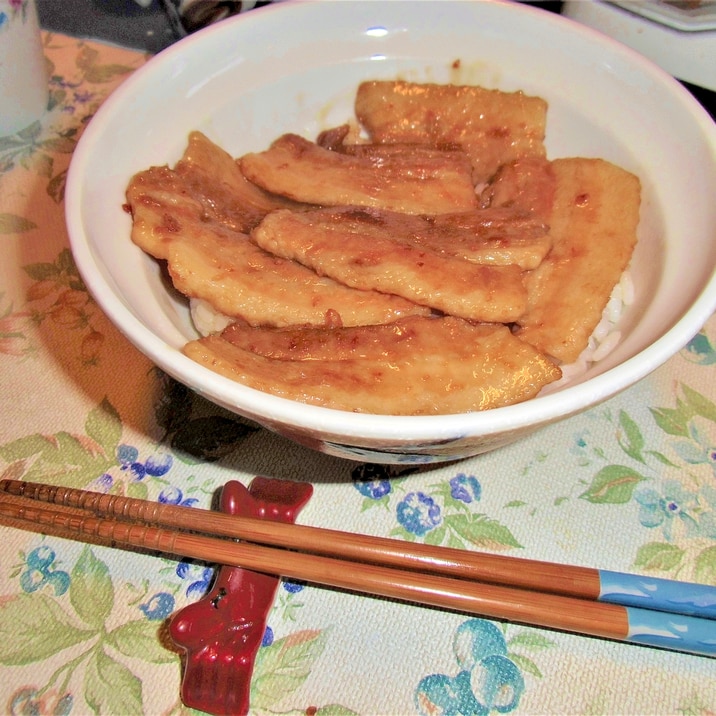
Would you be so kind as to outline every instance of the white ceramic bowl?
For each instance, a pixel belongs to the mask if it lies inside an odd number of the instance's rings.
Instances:
[[[335,455],[386,463],[442,461],[470,456],[506,444],[535,429],[593,406],[646,376],[687,343],[716,307],[716,125],[683,88],[649,61],[603,35],[554,14],[511,2],[286,2],[251,11],[205,29],[160,53],[134,74],[105,102],[86,130],[73,156],[66,191],[67,220],[74,257],[85,281],[107,315],[133,343],[167,373],[214,402],[301,443]],[[180,348],[195,336],[186,304],[165,289],[157,263],[130,243],[130,218],[122,209],[127,181],[138,170],[179,160],[190,131],[198,128],[234,156],[264,148],[283,132],[296,132],[312,138],[323,128],[341,123],[351,116],[354,91],[361,80],[400,77],[408,80],[464,83],[540,95],[549,101],[547,139],[548,157],[596,155],[638,174],[644,186],[639,242],[632,264],[637,299],[622,320],[623,339],[616,349],[579,379],[557,391],[514,406],[463,415],[401,417],[358,414],[305,405],[259,392],[214,374],[182,355]]]

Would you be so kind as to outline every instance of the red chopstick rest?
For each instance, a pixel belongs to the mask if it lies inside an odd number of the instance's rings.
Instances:
[[[280,579],[274,576],[235,567],[221,566],[211,590],[198,601],[178,611],[171,620],[169,631],[173,640],[186,654],[180,697],[185,705],[212,714],[229,714],[236,716],[248,713],[251,680],[255,657],[263,638],[267,619]],[[228,481],[222,490],[220,510],[227,514],[292,523],[313,494],[311,484],[255,477],[248,489],[237,481]]]

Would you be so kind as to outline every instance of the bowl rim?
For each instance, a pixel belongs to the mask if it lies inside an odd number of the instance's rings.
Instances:
[[[481,412],[411,416],[349,412],[290,400],[260,391],[219,375],[198,364],[157,336],[137,318],[104,281],[83,226],[82,213],[82,174],[93,152],[93,144],[102,134],[104,121],[131,96],[136,86],[146,81],[188,46],[211,42],[216,34],[230,33],[277,13],[301,13],[307,7],[330,4],[319,0],[293,0],[272,4],[237,15],[192,34],[163,50],[140,67],[106,98],[86,127],[72,156],[66,182],[65,215],[73,256],[85,284],[103,311],[126,338],[164,371],[196,392],[230,410],[259,420],[321,433],[339,433],[344,438],[412,443],[448,438],[487,435],[555,421],[604,401],[647,376],[687,344],[716,310],[716,267],[692,304],[657,340],[620,364],[582,382],[566,386],[558,391],[515,404]],[[480,4],[509,7],[509,12],[540,14],[539,22],[564,24],[590,41],[609,44],[613,51],[629,57],[629,62],[656,82],[670,84],[675,100],[683,105],[716,153],[716,125],[703,107],[676,79],[635,51],[597,31],[557,14],[503,0],[481,0]],[[201,378],[199,386],[188,375],[197,371]]]

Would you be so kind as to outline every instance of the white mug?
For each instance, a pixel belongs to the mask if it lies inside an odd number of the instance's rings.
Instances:
[[[42,117],[48,105],[48,78],[36,8],[34,0],[0,0],[0,137],[15,134]]]

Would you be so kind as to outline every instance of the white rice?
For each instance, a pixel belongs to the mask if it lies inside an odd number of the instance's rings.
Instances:
[[[235,320],[216,311],[209,303],[202,299],[191,298],[189,306],[191,318],[195,328],[203,336],[207,336],[211,334],[220,332]]]
[[[624,310],[634,302],[635,294],[634,286],[630,271],[626,269],[619,282],[614,288],[600,320],[593,332],[586,347],[575,362],[561,366],[562,372],[562,378],[546,387],[545,391],[550,392],[573,380],[586,372],[591,364],[601,361],[614,350],[621,340],[621,332],[618,326]]]

